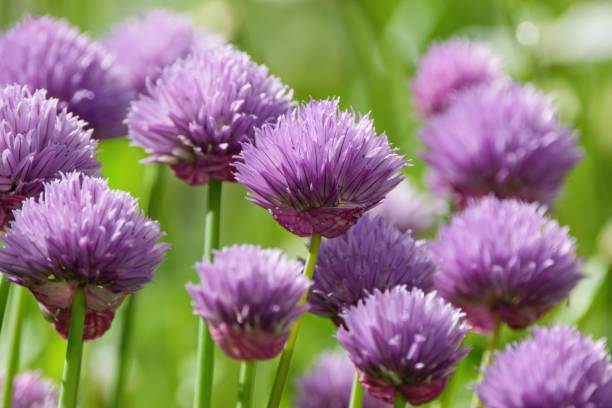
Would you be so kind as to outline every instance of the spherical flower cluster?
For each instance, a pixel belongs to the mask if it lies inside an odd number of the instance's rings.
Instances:
[[[343,318],[346,326],[339,329],[336,336],[339,342],[348,350],[350,358],[362,374],[362,384],[371,395],[389,403],[393,402],[398,392],[411,404],[416,405],[425,403],[434,399],[443,391],[450,376],[458,363],[467,351],[461,344],[468,330],[468,326],[463,322],[463,314],[445,302],[433,292],[426,294],[416,287],[409,292],[405,287],[399,286],[385,292],[375,291],[373,295],[343,313]]]
[[[288,259],[279,249],[263,249],[250,245],[238,245],[225,248],[214,253],[214,263],[203,262],[196,266],[202,283],[197,286],[190,284],[187,288],[192,297],[195,313],[204,318],[208,322],[213,339],[228,356],[238,360],[264,360],[273,358],[281,352],[287,340],[291,325],[305,312],[306,306],[297,305],[309,286],[308,279],[302,275],[302,263]]]
[[[137,92],[144,91],[147,77],[154,83],[163,68],[171,64],[180,58],[186,57],[193,48],[204,49],[223,44],[223,40],[219,37],[212,34],[194,29],[189,16],[173,13],[162,9],[150,11],[141,18],[133,18],[114,27],[103,41],[104,46],[115,55],[118,63],[122,65],[132,87]]]
[[[12,397],[11,408],[55,408],[57,405],[57,394],[55,385],[41,377],[38,373],[29,371],[17,376],[13,381],[13,393]],[[3,384],[3,375],[0,375],[0,384]]]
[[[377,290],[383,291],[399,285],[404,285],[410,288],[417,287],[425,291],[433,290],[433,277],[435,266],[421,243],[416,241],[408,234],[402,233],[382,218],[366,215],[352,228],[342,236],[322,242],[313,278],[313,285],[308,297],[311,312],[331,318],[338,325],[343,324],[340,315],[342,310],[356,304],[362,299]]]
[[[411,231],[416,235],[424,233],[431,230],[437,223],[438,218],[446,211],[446,206],[443,200],[432,197],[429,193],[420,191],[406,178],[399,185],[392,190],[380,204],[371,209],[368,213],[374,215],[380,215],[396,227],[403,232]]]
[[[499,60],[482,44],[460,39],[454,39],[449,41],[433,45],[419,62],[416,76],[412,84],[416,108],[423,118],[429,118],[444,111],[457,93],[475,85],[497,81],[504,76]]]
[[[550,203],[556,196],[566,176],[582,156],[576,145],[576,139],[572,130],[560,124],[550,100],[532,87],[509,83],[498,83],[471,88],[460,94],[446,112],[431,119],[421,132],[421,136],[427,148],[424,158],[431,167],[432,185],[439,191],[452,194],[460,206],[464,205],[470,197],[479,197],[492,193],[501,198],[515,197],[528,201]]]
[[[212,48],[205,52],[195,52],[165,69],[155,84],[150,83],[146,93],[133,103],[128,116],[129,133],[133,144],[143,147],[151,156],[147,161],[169,164],[176,175],[191,185],[207,184],[210,179],[225,181],[234,181],[232,162],[240,151],[242,143],[253,139],[255,129],[267,123],[273,123],[290,108],[292,92],[276,78],[268,74],[267,68],[254,64],[247,55],[230,46]]]
[[[105,180],[72,173],[59,180],[45,184],[43,194],[38,200],[26,199],[21,209],[14,212],[15,217],[2,240],[4,246],[0,251],[0,270],[13,282],[28,288],[38,301],[46,317],[53,322],[57,331],[65,337],[68,330],[73,294],[78,286],[84,289],[87,307],[85,320],[84,339],[89,340],[100,336],[108,329],[114,316],[114,311],[126,296],[136,291],[151,280],[153,271],[163,259],[166,245],[157,243],[162,234],[157,223],[147,219],[138,207],[138,202],[127,193],[110,190]]]
[[[21,83],[33,90],[43,88],[47,90],[47,94],[60,100],[61,105],[87,122],[94,130],[94,137],[99,138],[115,137],[125,134],[126,129],[122,122],[127,111],[131,93],[120,70],[114,67],[114,58],[102,47],[64,21],[46,17],[27,17],[5,33],[0,39],[0,84]]]
[[[297,408],[345,408],[349,406],[352,385],[356,369],[345,352],[338,351],[322,353],[317,362],[315,367],[307,374],[298,380],[297,385],[299,393],[296,403]],[[389,407],[389,405],[366,394],[363,401],[363,408],[384,408]]]
[[[512,200],[500,200],[493,197],[487,197],[471,205],[463,212],[455,216],[450,224],[442,229],[436,241],[429,246],[440,267],[434,277],[437,289],[447,299],[464,310],[473,326],[483,331],[491,331],[498,319],[514,328],[523,328],[531,324],[566,296],[581,278],[581,262],[576,255],[575,241],[569,236],[567,228],[563,228],[555,221],[547,217],[543,206]]]
[[[399,170],[407,164],[390,146],[385,135],[377,136],[370,119],[366,116],[357,116],[352,112],[340,111],[337,100],[312,101],[301,106],[292,113],[282,118],[276,126],[266,126],[257,132],[256,143],[245,145],[236,167],[238,171],[237,179],[249,188],[249,199],[268,210],[279,223],[294,234],[308,237],[314,233],[330,238],[343,234],[356,222],[363,213],[377,204],[401,181]]]
[[[485,370],[483,382],[475,388],[487,408],[557,408],[561,407],[592,408],[608,408],[612,402],[612,364],[603,340],[597,342],[569,327],[559,327],[535,329],[533,338],[508,347],[505,351],[496,354],[492,365]]]

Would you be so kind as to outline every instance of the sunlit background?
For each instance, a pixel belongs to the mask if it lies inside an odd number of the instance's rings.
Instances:
[[[550,314],[546,320],[576,323],[586,334],[611,337],[612,277],[606,275],[612,255],[612,3],[559,0],[536,1],[434,0],[174,0],[166,1],[128,0],[1,0],[0,20],[4,28],[27,13],[60,15],[95,37],[103,35],[113,24],[158,6],[190,14],[196,24],[222,34],[293,88],[298,100],[339,96],[343,105],[363,112],[372,111],[378,131],[384,131],[414,164],[406,173],[423,187],[424,164],[419,158],[420,145],[415,135],[420,125],[414,111],[408,87],[418,56],[434,41],[458,35],[483,41],[502,57],[508,71],[518,80],[531,82],[554,97],[564,121],[577,127],[586,157],[572,173],[553,213],[562,223],[568,225],[578,241],[580,254],[587,260],[586,278],[573,293],[569,302]],[[191,407],[197,328],[184,283],[195,279],[192,266],[202,255],[204,188],[192,188],[166,174],[159,219],[172,247],[166,261],[156,273],[154,281],[138,295],[132,360],[125,407]],[[263,210],[245,200],[245,189],[236,184],[227,186],[223,194],[222,244],[251,242],[264,246],[279,246],[295,257],[305,255],[305,241],[286,232]],[[34,301],[29,300],[21,368],[35,368],[56,381],[60,379],[66,345],[41,316]],[[86,345],[81,391],[81,408],[103,407],[110,387],[115,360],[118,320],[104,338]],[[112,186],[140,195],[144,189],[143,153],[123,139],[102,141],[101,161]],[[294,395],[293,380],[312,366],[319,351],[334,347],[333,326],[326,320],[306,316],[291,370],[292,379],[282,406],[291,408]],[[234,405],[238,364],[218,352],[213,407],[224,408]],[[454,393],[461,401],[456,407],[468,406],[469,391],[464,385],[474,379],[483,341],[476,334],[469,339],[475,346],[443,398]],[[277,361],[259,364],[255,389],[255,407],[264,407]]]

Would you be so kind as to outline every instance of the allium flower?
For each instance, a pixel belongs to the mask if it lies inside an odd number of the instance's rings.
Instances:
[[[429,231],[437,222],[437,220],[445,211],[446,206],[443,200],[432,197],[429,193],[420,191],[406,178],[399,185],[392,190],[380,204],[370,210],[369,214],[381,216],[394,225],[402,232],[411,231],[415,234],[420,234]]]
[[[168,163],[176,175],[191,185],[206,184],[211,179],[226,181],[234,181],[232,162],[241,149],[241,143],[252,140],[255,129],[265,124],[274,122],[289,109],[292,92],[276,78],[268,74],[267,68],[254,64],[247,55],[230,46],[212,48],[205,52],[195,52],[165,69],[156,83],[149,83],[147,94],[143,94],[132,105],[128,118],[131,139],[133,144],[143,147],[152,156],[146,161]]]
[[[418,64],[416,77],[413,81],[412,86],[416,107],[418,111],[424,118],[428,118],[445,110],[449,105],[455,94],[472,86],[484,83],[492,82],[504,76],[499,59],[492,54],[488,48],[481,44],[460,39],[454,39],[446,42],[433,45],[423,57]]]
[[[505,351],[496,354],[492,365],[485,370],[483,382],[476,387],[477,393],[487,408],[557,408],[564,407],[587,408],[606,408],[612,405],[612,364],[605,345],[605,340],[595,341],[583,335],[573,328],[560,326],[559,327],[535,329],[533,338],[507,347]]]
[[[55,385],[41,377],[38,373],[30,371],[22,374],[14,378],[11,408],[55,408],[57,405],[57,393]],[[0,375],[0,385],[3,384],[3,375]]]
[[[90,138],[91,132],[84,130],[84,122],[59,107],[57,99],[46,99],[44,89],[32,93],[25,87],[14,85],[0,89],[0,229],[4,228],[10,218],[13,210],[20,207],[23,199],[36,196],[43,190],[43,182],[59,177],[61,172],[80,171],[86,174],[96,175],[100,166],[95,159],[96,142]]]
[[[435,399],[442,391],[460,359],[467,353],[467,349],[461,348],[461,344],[468,330],[468,326],[463,322],[463,314],[432,292],[427,294],[415,287],[410,292],[402,285],[384,292],[375,290],[374,294],[344,312],[343,316],[346,327],[340,327],[336,336],[339,342],[348,350],[350,358],[362,374],[362,384],[372,396],[390,403],[394,401],[396,393],[401,393],[410,404],[419,405]]]
[[[194,46],[198,48],[207,48],[223,44],[223,40],[218,36],[194,29],[191,20],[187,15],[177,14],[162,9],[151,11],[141,18],[133,18],[116,25],[103,41],[103,45],[116,55],[118,63],[122,65],[126,72],[133,89],[138,92],[144,90],[147,77],[154,82],[161,72],[162,68],[171,64],[180,58],[187,56]]]
[[[528,201],[551,202],[557,194],[567,174],[581,157],[573,130],[560,124],[550,100],[530,86],[520,86],[516,84],[506,83],[481,86],[462,92],[446,112],[430,120],[421,132],[421,136],[427,148],[424,158],[432,168],[432,180],[435,188],[454,195],[460,205],[464,205],[468,198],[482,196],[492,193],[501,198],[515,197]]]
[[[77,29],[70,26],[63,20],[56,20],[50,17],[27,17],[0,37],[0,84],[18,83],[27,85],[32,89],[45,88],[49,96],[59,99],[62,105],[86,121],[94,130],[94,136],[98,138],[116,137],[125,134],[125,128],[122,122],[126,114],[131,94],[120,71],[113,66],[114,58],[103,48]]]
[[[240,360],[264,360],[273,358],[282,351],[287,339],[291,325],[305,312],[306,306],[297,305],[310,284],[302,274],[302,266],[299,262],[288,259],[279,249],[263,249],[250,245],[238,245],[225,248],[214,253],[214,263],[202,262],[196,266],[202,283],[197,286],[189,284],[187,288],[192,298],[195,313],[207,321],[210,327],[212,337],[222,350],[232,358]]]
[[[483,331],[491,331],[498,319],[517,329],[530,325],[562,299],[566,298],[571,290],[581,278],[581,261],[577,259],[574,239],[569,236],[568,229],[560,227],[557,222],[547,217],[543,206],[512,200],[500,200],[493,197],[488,197],[474,203],[461,213],[455,216],[450,224],[442,229],[436,241],[429,247],[440,267],[434,277],[437,290],[447,299],[464,310],[473,326]]]
[[[11,281],[28,288],[37,299],[46,317],[52,322],[59,333],[66,337],[68,329],[73,295],[77,287],[84,287],[87,308],[85,320],[84,339],[89,340],[101,336],[109,327],[114,316],[114,311],[126,296],[138,290],[151,280],[153,271],[163,259],[166,245],[156,243],[162,234],[157,223],[146,218],[138,207],[138,202],[127,193],[109,189],[106,181],[76,173],[72,173],[59,180],[45,184],[43,193],[38,200],[30,199],[26,200],[21,209],[14,212],[15,217],[2,240],[4,246],[0,251],[0,271],[6,274]]]
[[[313,277],[313,285],[308,297],[311,312],[329,317],[337,324],[343,324],[339,315],[342,310],[356,304],[377,289],[381,291],[403,284],[409,288],[416,287],[428,292],[433,289],[433,277],[435,266],[423,247],[423,243],[415,241],[409,234],[402,233],[382,218],[366,215],[352,228],[342,236],[322,242]]]
[[[296,402],[297,408],[345,408],[349,407],[350,398],[353,380],[355,373],[355,368],[345,352],[339,351],[322,353],[317,362],[316,366],[306,375],[298,380],[297,385],[299,391],[299,395]],[[364,394],[363,408],[384,408],[389,407],[389,405],[366,394]]]
[[[369,116],[357,116],[352,112],[340,111],[337,100],[313,101],[299,107],[292,113],[282,118],[276,126],[266,126],[257,132],[255,144],[245,145],[241,157],[236,164],[238,171],[236,178],[250,189],[249,199],[268,210],[279,223],[294,234],[307,237],[315,233],[330,238],[343,234],[354,224],[363,213],[377,204],[402,180],[399,170],[407,164],[389,145],[385,135],[377,136]]]

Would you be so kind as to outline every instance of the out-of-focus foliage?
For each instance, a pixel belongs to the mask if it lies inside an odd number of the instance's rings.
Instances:
[[[517,79],[532,82],[555,97],[564,120],[576,125],[586,157],[571,175],[553,214],[569,227],[579,243],[579,251],[587,260],[587,280],[575,291],[568,302],[547,317],[546,321],[577,322],[582,330],[597,337],[612,337],[609,311],[612,306],[612,274],[606,274],[612,255],[612,233],[602,231],[612,216],[612,12],[611,3],[562,0],[496,0],[132,0],[0,0],[0,20],[5,26],[26,13],[49,13],[63,17],[98,37],[113,24],[152,7],[169,7],[191,14],[197,23],[224,34],[257,61],[268,65],[273,73],[295,89],[297,99],[341,96],[342,104],[364,112],[371,110],[378,130],[384,130],[415,166],[406,172],[421,185],[424,166],[418,155],[420,147],[415,134],[419,126],[407,88],[418,57],[432,41],[463,35],[489,43],[495,52],[501,55],[509,72]],[[205,188],[191,188],[166,173],[163,199],[155,216],[159,219],[173,248],[151,284],[138,295],[136,325],[126,407],[190,407],[192,397],[197,320],[192,314],[185,283],[196,279],[192,265],[201,258]],[[224,186],[221,244],[246,243],[281,247],[293,256],[305,256],[305,242],[283,231],[265,211],[245,200],[245,190],[237,184]],[[30,301],[25,330],[21,368],[36,367],[55,380],[61,376],[65,345]],[[103,407],[113,371],[118,322],[103,339],[86,345],[81,392],[82,408]],[[110,185],[142,196],[146,186],[142,152],[121,139],[101,143],[101,157]],[[311,367],[319,351],[335,346],[332,324],[318,317],[306,316],[291,371],[293,378]],[[477,335],[469,336],[474,349],[464,361],[443,399],[460,398],[452,407],[469,406],[469,382],[473,382],[484,339]],[[238,364],[217,352],[214,407],[231,407],[235,399]],[[258,364],[254,406],[264,407],[277,361]],[[282,407],[291,407],[294,391],[289,386]],[[506,341],[525,334],[505,332]]]

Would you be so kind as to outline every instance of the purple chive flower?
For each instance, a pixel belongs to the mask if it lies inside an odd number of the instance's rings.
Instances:
[[[5,33],[0,39],[0,84],[18,83],[28,85],[30,89],[45,88],[49,96],[59,99],[62,106],[85,120],[94,130],[94,136],[99,139],[124,135],[126,130],[122,122],[126,114],[131,94],[120,71],[114,67],[114,58],[90,38],[62,20],[56,20],[50,17],[26,17]]]
[[[315,366],[309,373],[298,380],[297,385],[299,393],[296,403],[297,408],[345,408],[349,407],[350,397],[354,375],[356,370],[346,353],[341,351],[334,351],[322,353]],[[389,405],[366,394],[364,395],[363,408],[387,408]]]
[[[249,188],[249,199],[268,210],[281,225],[296,235],[309,236],[315,233],[330,238],[343,234],[356,222],[363,213],[377,204],[402,180],[399,170],[407,164],[390,146],[385,135],[377,136],[369,116],[358,116],[352,112],[340,111],[338,104],[338,99],[312,102],[299,107],[293,112],[282,118],[276,126],[267,126],[257,131],[256,143],[245,145],[236,166],[238,172],[237,179]]]
[[[0,161],[0,229],[3,229],[12,216],[12,210],[20,207],[23,200],[36,196],[43,190],[43,182],[59,177],[61,172],[80,171],[86,174],[95,175],[100,167],[95,157],[97,142],[91,139],[91,131],[84,130],[85,123],[59,107],[57,99],[47,99],[45,90],[41,90],[31,93],[26,87],[12,85],[0,89],[0,151],[2,155]]]
[[[56,386],[50,382],[44,379],[36,372],[29,371],[17,376],[13,381],[13,391],[11,408],[55,408],[57,405],[57,393]],[[3,384],[3,375],[0,375],[0,384]]]
[[[186,57],[193,48],[204,49],[223,44],[221,37],[203,31],[195,30],[189,16],[175,13],[161,9],[151,11],[141,18],[133,18],[115,26],[103,40],[103,44],[116,55],[118,63],[122,65],[127,74],[130,84],[136,92],[144,91],[147,77],[154,83],[163,68],[171,64],[180,58]]]
[[[167,245],[157,243],[162,234],[157,223],[146,218],[138,207],[138,203],[128,193],[110,190],[106,181],[72,172],[61,179],[45,184],[43,194],[36,200],[31,198],[25,201],[21,209],[14,212],[15,217],[2,240],[4,246],[0,251],[0,270],[13,282],[28,288],[38,301],[44,314],[53,324],[60,334],[67,336],[73,293],[77,287],[84,287],[87,307],[85,322],[84,340],[89,340],[99,337],[108,329],[114,316],[114,311],[126,296],[138,290],[151,280],[153,271],[163,259]]]
[[[131,139],[133,144],[143,147],[151,157],[145,161],[169,164],[175,175],[191,185],[207,184],[210,179],[234,181],[232,162],[240,151],[242,143],[253,139],[255,129],[265,124],[274,122],[290,108],[292,92],[276,78],[269,75],[267,68],[253,63],[247,55],[230,46],[212,48],[204,52],[196,52],[165,69],[156,83],[149,83],[146,94],[141,95],[132,105],[128,118]]]
[[[397,286],[385,292],[376,291],[369,297],[344,312],[343,316],[346,327],[340,327],[336,336],[338,340],[347,350],[351,359],[362,375],[362,385],[372,396],[390,403],[394,401],[396,393],[401,393],[410,404],[419,405],[435,399],[443,390],[456,365],[467,352],[466,348],[461,348],[461,344],[468,330],[468,325],[463,322],[463,314],[432,292],[427,294],[415,287],[410,292],[404,286]]]
[[[354,305],[377,289],[381,291],[403,284],[409,288],[416,287],[428,292],[433,289],[433,275],[436,267],[423,247],[423,243],[415,241],[410,235],[401,232],[382,218],[366,215],[357,222],[355,226],[342,236],[322,242],[313,277],[313,285],[308,297],[311,312],[331,318],[337,325],[343,324],[340,315],[343,309]]]
[[[488,48],[481,44],[461,39],[454,39],[449,41],[433,45],[419,62],[416,76],[412,83],[412,89],[417,110],[423,118],[429,118],[444,111],[457,93],[475,85],[492,82],[504,76],[499,59],[492,54]]]
[[[587,408],[603,408],[610,407],[612,403],[612,364],[605,345],[605,340],[595,341],[570,327],[537,328],[532,338],[507,347],[505,351],[496,354],[492,365],[485,370],[483,382],[476,387],[477,393],[487,408],[555,408],[564,407]]]
[[[501,200],[490,196],[474,203],[454,217],[450,224],[442,229],[437,239],[429,247],[440,267],[434,277],[436,287],[441,295],[465,311],[472,325],[479,330],[487,332],[492,330],[498,319],[517,329],[527,327],[569,294],[571,290],[581,278],[581,261],[577,259],[574,239],[569,236],[568,230],[546,216],[544,207],[515,200]]]
[[[418,190],[408,179],[404,179],[399,185],[392,190],[380,204],[370,210],[368,213],[374,215],[380,215],[396,227],[403,232],[411,231],[416,235],[424,233],[432,229],[446,209],[444,201],[433,197],[429,193]]]
[[[536,201],[548,204],[555,198],[567,174],[579,160],[582,155],[576,145],[576,137],[571,129],[560,124],[550,100],[532,87],[509,83],[500,83],[473,88],[463,92],[446,112],[430,120],[420,134],[427,148],[424,158],[432,169],[432,181],[436,189],[453,195],[462,207],[470,197],[479,197],[492,193],[501,198],[515,197],[527,201]]]
[[[305,312],[306,306],[298,306],[299,302],[309,285],[307,278],[303,276],[301,263],[289,259],[278,249],[263,249],[250,245],[236,245],[214,252],[214,263],[202,262],[196,266],[202,283],[197,286],[189,284],[187,288],[192,298],[195,313],[208,321],[213,339],[228,356],[238,360],[265,360],[273,358],[281,352],[287,340],[291,325]]]

